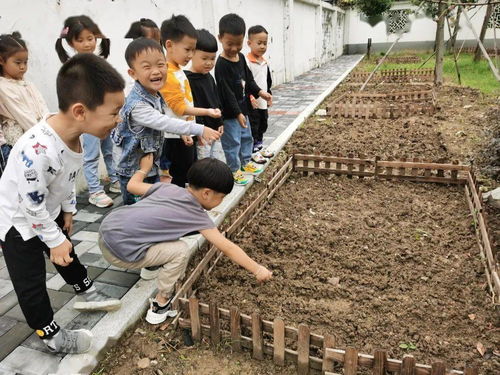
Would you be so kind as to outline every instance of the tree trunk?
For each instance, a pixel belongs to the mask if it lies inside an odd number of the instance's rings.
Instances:
[[[458,7],[456,17],[455,25],[451,39],[449,43],[449,50],[452,51],[454,50],[459,29],[460,19],[462,12],[462,7]]]
[[[488,0],[488,5],[486,9],[486,12],[482,27],[480,33],[479,38],[481,42],[484,46],[484,40],[487,29],[489,19],[490,19],[492,14],[494,5],[492,3],[491,5],[491,0]],[[473,61],[476,62],[480,61],[482,53],[478,44],[476,48]]]
[[[437,86],[441,86],[443,83],[443,70],[444,48],[444,32],[445,16],[446,3],[440,1],[438,8],[438,16],[436,33],[435,48],[436,53],[435,72],[434,84]]]

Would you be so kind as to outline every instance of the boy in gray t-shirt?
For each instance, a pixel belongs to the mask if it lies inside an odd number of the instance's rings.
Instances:
[[[111,212],[102,222],[99,233],[99,245],[105,259],[117,267],[133,269],[146,267],[161,266],[157,277],[158,293],[151,303],[145,319],[152,324],[159,324],[169,316],[175,316],[176,312],[170,310],[170,298],[176,281],[184,274],[189,258],[188,247],[179,238],[193,232],[199,232],[210,242],[236,263],[253,273],[258,281],[270,280],[272,274],[268,269],[252,260],[242,249],[221,234],[205,211],[210,210],[219,205],[226,194],[230,193],[234,185],[232,173],[227,165],[215,158],[206,158],[195,162],[188,172],[189,187],[185,189],[172,184],[161,183],[151,184],[142,182],[153,166],[153,154],[149,154],[141,159],[140,168],[132,177],[127,186],[128,191],[133,194],[141,195],[142,199],[134,205],[121,207]]]

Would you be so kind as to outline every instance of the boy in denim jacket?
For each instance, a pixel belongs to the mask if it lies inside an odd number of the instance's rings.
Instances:
[[[148,183],[158,182],[158,167],[164,132],[186,135],[194,134],[203,138],[209,142],[219,139],[221,133],[191,121],[186,121],[172,118],[166,115],[166,104],[158,91],[164,86],[167,71],[165,57],[160,45],[156,41],[145,38],[138,38],[130,43],[125,52],[125,58],[130,68],[128,73],[136,81],[120,113],[122,120],[111,136],[118,147],[121,154],[117,164],[117,172],[119,176],[124,204],[129,205],[135,203],[136,197],[127,191],[127,183],[139,167],[140,158],[148,153],[155,153],[155,166],[147,175],[145,179]]]

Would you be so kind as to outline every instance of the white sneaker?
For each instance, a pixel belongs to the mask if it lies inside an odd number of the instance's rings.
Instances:
[[[52,338],[43,340],[47,346],[50,351],[58,353],[70,353],[74,354],[85,353],[90,349],[93,335],[90,331],[84,329],[76,330],[68,330],[61,328],[59,332]]]
[[[115,182],[110,184],[109,189],[110,192],[115,193],[121,193],[120,184],[120,182],[119,181],[115,181]]]
[[[177,314],[177,310],[170,310],[171,306],[170,300],[164,306],[160,306],[156,300],[157,299],[150,299],[150,307],[147,312],[146,321],[151,324],[159,324],[165,321],[169,317],[175,317]]]
[[[83,293],[77,294],[75,302],[73,306],[74,310],[91,311],[99,310],[104,311],[113,311],[118,310],[121,306],[121,300],[112,297],[101,291],[98,291],[93,285],[90,289]]]
[[[113,205],[113,201],[104,191],[100,191],[89,195],[89,203],[90,203],[100,208],[102,208],[109,207]]]

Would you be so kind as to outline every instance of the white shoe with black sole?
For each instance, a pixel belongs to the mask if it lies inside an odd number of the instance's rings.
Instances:
[[[169,317],[173,317],[177,316],[177,310],[170,310],[171,306],[170,300],[163,306],[159,305],[156,299],[150,299],[150,307],[147,312],[146,317],[146,321],[151,324],[159,324],[165,321]]]

